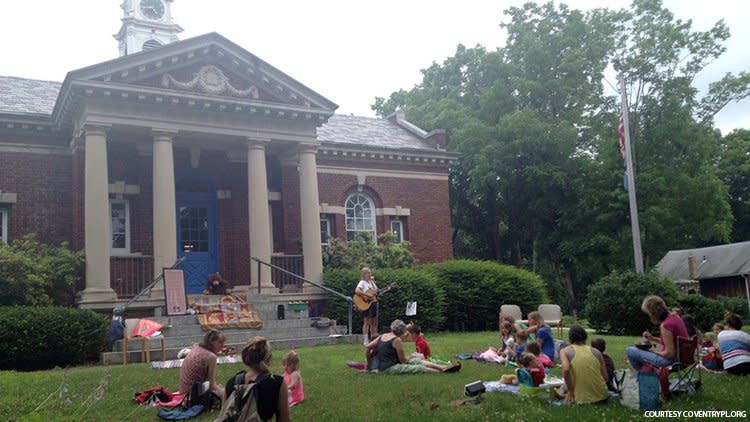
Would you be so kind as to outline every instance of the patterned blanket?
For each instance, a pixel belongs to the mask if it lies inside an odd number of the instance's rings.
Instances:
[[[257,312],[254,311],[251,304],[246,303],[246,296],[243,294],[235,294],[231,295],[187,295],[188,307],[198,313],[197,317],[199,322],[204,330],[215,329],[242,328],[262,328],[263,323]]]
[[[204,330],[207,330],[215,328],[220,329],[243,328],[262,328],[263,323],[256,311],[252,310],[252,305],[245,303],[224,303],[226,304],[207,306],[198,316],[198,321]]]

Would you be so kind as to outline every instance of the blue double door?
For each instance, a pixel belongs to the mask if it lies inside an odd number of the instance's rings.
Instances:
[[[186,294],[201,294],[205,288],[208,275],[219,271],[219,257],[218,250],[216,204],[215,194],[203,193],[176,193],[177,220],[177,257],[186,257],[181,267],[184,272]]]

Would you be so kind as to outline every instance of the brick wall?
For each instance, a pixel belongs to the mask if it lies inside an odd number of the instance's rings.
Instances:
[[[72,161],[70,155],[3,152],[0,155],[0,191],[17,193],[17,202],[9,205],[8,230],[8,240],[12,241],[30,233],[36,233],[39,240],[44,243],[59,245],[62,241],[72,241],[72,200],[71,196],[72,174]]]
[[[411,250],[420,262],[439,262],[452,258],[449,188],[447,180],[430,180],[384,176],[368,176],[362,191],[372,198],[377,208],[393,208],[397,206],[410,209],[411,215],[405,218],[404,230],[405,238],[411,242]],[[318,176],[320,202],[333,206],[344,206],[347,196],[357,191],[357,178],[353,175],[321,173]],[[354,169],[368,168],[372,170],[387,169],[391,170],[439,172],[447,175],[447,170],[434,167],[415,167],[402,164],[386,163],[368,164],[342,161],[324,160],[322,164],[350,167]],[[335,214],[333,228],[335,237],[346,237],[344,216]],[[376,218],[377,233],[382,233],[390,229],[390,216],[380,216]]]

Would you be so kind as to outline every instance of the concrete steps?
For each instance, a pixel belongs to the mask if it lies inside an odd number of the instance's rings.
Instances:
[[[227,339],[226,344],[235,348],[239,352],[249,339],[255,336],[263,336],[270,340],[275,348],[298,348],[325,344],[362,343],[361,335],[352,336],[346,335],[346,326],[339,326],[332,319],[328,327],[316,327],[312,324],[319,318],[308,318],[306,312],[286,312],[285,319],[277,320],[277,308],[281,301],[269,299],[257,303],[253,301],[253,307],[259,314],[263,322],[263,327],[258,329],[221,329]],[[166,316],[149,318],[164,324],[162,331],[165,338],[166,359],[176,359],[179,351],[201,341],[205,333],[197,320],[197,315],[182,315],[180,316]],[[110,352],[101,353],[101,363],[106,364],[122,364],[122,341],[117,341]],[[141,362],[141,341],[128,341],[128,362]],[[149,340],[148,346],[152,360],[162,360],[161,340]]]

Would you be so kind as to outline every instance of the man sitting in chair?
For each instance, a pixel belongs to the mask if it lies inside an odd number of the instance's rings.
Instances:
[[[231,288],[230,282],[226,281],[218,272],[213,274],[209,275],[207,282],[206,288],[203,293],[205,295],[228,295]]]

